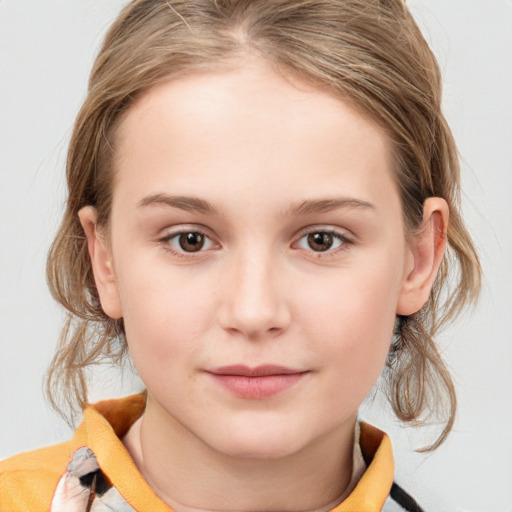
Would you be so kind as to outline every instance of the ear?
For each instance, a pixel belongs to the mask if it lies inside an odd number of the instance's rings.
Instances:
[[[417,312],[424,306],[428,299],[446,249],[447,231],[449,216],[449,209],[445,200],[437,197],[431,197],[426,200],[423,207],[423,220],[419,230],[411,239],[409,245],[413,260],[413,267],[406,277],[402,285],[397,306],[397,314],[406,316]]]
[[[87,239],[89,255],[94,276],[95,283],[99,296],[102,308],[106,315],[114,319],[122,318],[122,312],[113,266],[111,251],[102,233],[98,228],[97,221],[97,213],[95,208],[91,206],[81,208],[78,214]]]

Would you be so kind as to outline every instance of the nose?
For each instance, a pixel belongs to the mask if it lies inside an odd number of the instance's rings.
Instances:
[[[223,298],[219,313],[220,325],[232,334],[238,334],[251,339],[257,339],[270,336],[276,336],[286,330],[289,325],[291,318],[284,277],[277,267],[275,259],[260,253],[249,255],[242,255],[229,263],[229,268],[226,273],[222,294]]]

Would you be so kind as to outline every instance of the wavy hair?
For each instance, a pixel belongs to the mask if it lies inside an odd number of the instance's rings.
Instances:
[[[413,230],[421,223],[423,202],[432,195],[444,198],[449,206],[448,249],[427,304],[416,314],[401,318],[388,360],[389,399],[399,420],[412,423],[431,411],[446,410],[444,431],[429,449],[437,447],[446,437],[455,421],[456,397],[453,382],[434,341],[435,333],[478,296],[481,271],[475,248],[461,218],[458,154],[452,135],[441,111],[442,78],[435,58],[403,0],[134,0],[123,9],[108,31],[92,69],[87,96],[76,120],[67,157],[68,200],[63,220],[49,253],[47,274],[52,294],[69,312],[54,359],[47,374],[47,391],[51,404],[62,413],[84,406],[87,400],[86,368],[104,359],[121,360],[126,351],[122,320],[113,320],[102,312],[88,255],[87,244],[77,213],[85,205],[96,207],[99,226],[107,226],[112,202],[112,158],[116,143],[116,129],[133,102],[147,90],[171,78],[235,63],[252,53],[272,63],[282,74],[292,73],[350,102],[386,130],[393,146],[395,179],[401,196],[406,229]]]

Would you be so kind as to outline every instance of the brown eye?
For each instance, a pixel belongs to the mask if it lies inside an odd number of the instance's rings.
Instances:
[[[191,231],[183,230],[168,234],[160,239],[160,241],[164,246],[168,250],[174,255],[178,257],[184,257],[189,254],[192,259],[196,253],[202,253],[216,249],[219,249],[219,245],[215,243],[208,235],[201,231]]]
[[[309,231],[309,233],[305,233],[294,245],[294,247],[316,253],[325,253],[326,255],[334,255],[338,253],[338,250],[341,250],[352,244],[351,240],[343,233],[333,230],[325,230]]]
[[[179,245],[182,250],[186,252],[195,252],[200,251],[203,247],[205,243],[205,237],[201,233],[195,232],[189,232],[187,233],[181,233],[178,238]]]
[[[333,234],[328,232],[314,232],[307,235],[307,243],[310,248],[314,251],[319,252],[323,252],[328,250],[332,248],[334,240]]]

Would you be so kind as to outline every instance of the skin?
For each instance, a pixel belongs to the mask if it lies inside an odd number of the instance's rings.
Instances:
[[[236,68],[175,79],[150,90],[130,109],[121,124],[116,150],[112,213],[108,233],[97,228],[95,210],[88,206],[79,213],[88,241],[96,283],[104,311],[113,318],[123,317],[131,358],[149,393],[146,413],[123,440],[138,467],[155,491],[178,512],[194,510],[327,510],[341,500],[350,479],[353,436],[357,410],[383,369],[397,314],[408,315],[420,309],[426,301],[444,251],[448,211],[445,200],[430,197],[424,204],[424,222],[416,236],[406,236],[399,195],[392,171],[391,146],[385,132],[349,104],[296,78],[284,78],[262,61],[252,61]],[[275,364],[305,373],[294,386],[264,399],[241,398],[222,387],[208,372],[211,368],[236,364]],[[206,238],[201,251],[184,252],[176,232],[201,232]],[[313,233],[333,241],[327,250],[318,250],[307,235]]]

